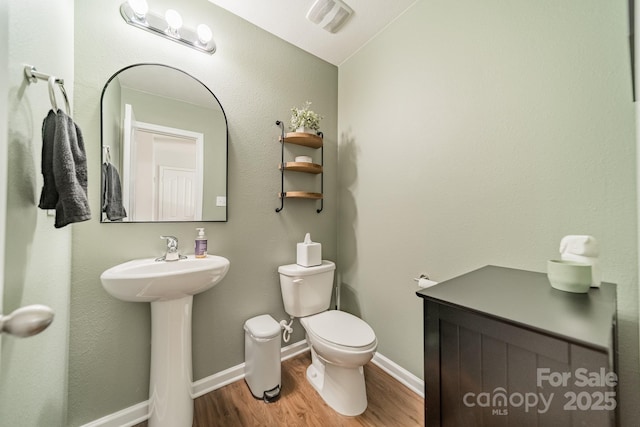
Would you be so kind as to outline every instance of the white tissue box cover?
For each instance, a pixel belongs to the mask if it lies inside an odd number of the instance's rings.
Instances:
[[[309,244],[303,243],[297,243],[297,259],[296,263],[301,266],[306,267],[318,266],[322,264],[322,254],[321,243],[313,242]]]

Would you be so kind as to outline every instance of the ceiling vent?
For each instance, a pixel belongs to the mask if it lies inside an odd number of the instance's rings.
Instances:
[[[345,23],[353,13],[353,10],[343,2],[339,0],[317,0],[311,7],[306,16],[307,19],[315,24],[332,33],[336,33]]]

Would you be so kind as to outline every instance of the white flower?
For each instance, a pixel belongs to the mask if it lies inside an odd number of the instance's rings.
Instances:
[[[295,108],[295,107],[291,109],[292,115],[291,117],[290,130],[296,130],[297,128],[304,127],[312,129],[318,132],[319,128],[319,122],[324,118],[313,111],[309,109],[311,105],[311,101],[306,101],[305,106],[301,109]]]

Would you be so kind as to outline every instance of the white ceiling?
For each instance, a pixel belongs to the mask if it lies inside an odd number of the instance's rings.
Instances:
[[[342,0],[355,12],[339,31],[333,34],[307,20],[306,14],[316,0],[208,0],[213,3],[300,48],[334,65],[339,65],[347,59],[370,40],[386,26],[418,0]]]

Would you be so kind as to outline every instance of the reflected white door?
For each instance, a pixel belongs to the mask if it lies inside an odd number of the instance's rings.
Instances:
[[[193,169],[173,168],[171,167],[159,166],[158,195],[158,209],[157,218],[161,221],[196,221],[201,219],[196,216],[196,201],[197,197],[196,190],[197,186],[196,181],[196,171]]]
[[[130,185],[134,178],[131,173],[131,165],[135,163],[135,152],[134,148],[135,134],[137,123],[133,107],[129,104],[125,104],[122,131],[123,150],[122,151],[123,160],[122,171],[122,199],[125,210],[129,215],[129,220],[136,221],[136,213],[129,201],[135,196],[132,193],[134,187]]]
[[[130,149],[124,148],[125,153],[129,152],[130,164],[124,163],[123,168],[126,173],[123,184],[123,197],[129,200],[129,214],[132,220],[141,221],[199,221],[202,217],[203,195],[204,134],[200,133],[138,121],[134,122],[132,109],[128,107],[133,127],[130,131],[125,131],[125,135],[129,135]],[[170,189],[177,191],[185,188],[189,191],[185,194],[178,194],[171,198]],[[170,207],[170,203],[177,203],[178,199],[186,201],[190,205]],[[165,177],[160,176],[161,168],[173,170],[172,174]],[[182,181],[171,184],[171,180],[178,179],[178,171],[182,171],[181,176]],[[125,183],[129,189],[124,188]],[[186,171],[190,171],[188,176]],[[164,213],[160,214],[161,209]]]

